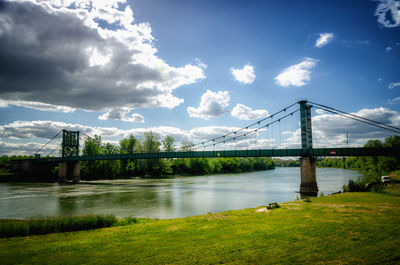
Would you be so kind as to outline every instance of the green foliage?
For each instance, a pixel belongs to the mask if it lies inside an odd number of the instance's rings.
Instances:
[[[177,159],[148,159],[128,160],[88,161],[83,161],[81,164],[83,179],[106,178],[110,179],[123,176],[127,177],[131,176],[150,177],[150,178],[176,174],[181,175],[200,175],[217,173],[230,173],[247,172],[255,170],[265,170],[274,168],[274,162],[269,158],[179,158]],[[150,131],[144,134],[145,138],[144,141],[140,141],[131,135],[128,138],[121,140],[119,148],[115,147],[109,143],[104,145],[102,143],[101,137],[97,136],[93,139],[87,139],[84,144],[83,155],[90,155],[139,152],[159,152],[161,144],[164,150],[168,152],[175,150],[173,137],[167,136],[160,142],[158,135]],[[183,143],[183,150],[190,150],[192,144],[188,142]]]
[[[343,185],[343,190],[346,192],[363,192],[368,191],[368,187],[367,187],[362,179],[359,179],[355,180],[349,180],[349,181],[348,185]]]
[[[325,158],[317,161],[317,167],[331,167],[358,170],[363,173],[363,178],[356,181],[350,181],[349,184],[344,186],[344,191],[365,191],[369,188],[365,184],[372,183],[376,183],[381,182],[381,176],[400,169],[400,154],[393,157],[353,157],[331,158]],[[387,138],[382,142],[379,140],[369,140],[363,147],[396,147],[400,146],[400,136],[395,136],[391,136]]]
[[[175,150],[174,142],[174,138],[170,136],[166,136],[163,140],[162,142],[164,151],[167,152],[171,152]]]
[[[0,238],[5,237],[36,235],[54,233],[74,231],[94,229],[97,228],[110,227],[117,223],[117,218],[113,215],[87,215],[83,216],[56,217],[38,218],[34,218],[26,220],[5,222],[0,222]]]

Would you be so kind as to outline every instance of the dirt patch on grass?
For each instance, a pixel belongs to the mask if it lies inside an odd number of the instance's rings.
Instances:
[[[169,232],[173,232],[181,229],[177,226],[170,226],[168,227],[167,227],[166,231]]]
[[[268,213],[268,209],[266,207],[263,207],[259,208],[255,211],[258,212],[263,212]]]
[[[229,218],[229,215],[223,214],[210,214],[205,216],[204,215],[203,220],[212,220],[225,219]]]

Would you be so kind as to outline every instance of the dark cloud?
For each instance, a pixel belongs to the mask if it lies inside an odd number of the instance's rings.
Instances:
[[[91,14],[91,9],[72,9],[55,7],[48,4],[7,2],[0,8],[0,99],[12,101],[25,101],[46,103],[58,106],[65,106],[87,110],[105,110],[109,111],[115,107],[141,108],[145,107],[175,107],[184,100],[172,96],[173,90],[179,86],[192,83],[204,77],[202,68],[190,65],[180,68],[171,67],[155,55],[156,51],[152,45],[151,27],[147,24],[122,24],[123,15],[127,17],[131,14],[127,8],[124,12],[114,8],[101,13]],[[114,22],[116,30],[104,29],[94,23],[100,14],[121,18]]]

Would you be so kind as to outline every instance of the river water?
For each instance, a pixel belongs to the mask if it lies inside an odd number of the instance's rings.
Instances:
[[[248,173],[215,175],[176,178],[172,179],[137,179],[117,180],[83,181],[76,185],[59,185],[55,183],[0,183],[0,218],[25,218],[39,216],[62,216],[100,213],[111,214],[122,217],[176,218],[217,212],[261,206],[271,202],[282,202],[296,200],[300,184],[300,168],[277,168],[274,170],[260,171]],[[347,184],[350,179],[355,179],[361,175],[357,171],[329,168],[317,168],[317,180],[320,191],[327,195],[340,190],[343,184]]]

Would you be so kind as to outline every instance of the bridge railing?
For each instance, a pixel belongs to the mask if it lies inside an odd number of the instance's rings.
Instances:
[[[58,157],[50,158],[36,158],[35,161],[40,162],[81,161],[106,160],[144,159],[156,159],[179,158],[195,158],[242,157],[287,157],[310,156],[400,156],[400,147],[385,147],[381,148],[314,148],[305,150],[301,149],[271,149],[249,150],[231,150],[209,151],[198,151],[176,152],[143,153],[115,154],[111,154],[87,156]]]

